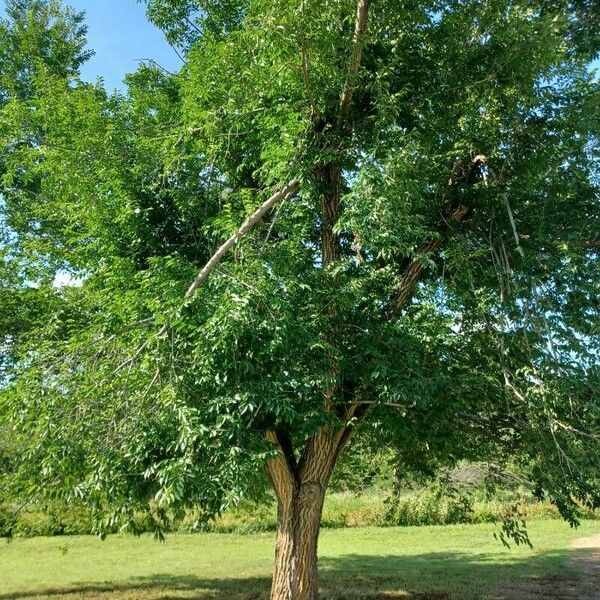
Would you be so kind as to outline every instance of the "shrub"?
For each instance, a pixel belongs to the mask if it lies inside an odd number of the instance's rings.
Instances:
[[[0,503],[0,537],[9,537],[12,533],[14,519],[11,511],[8,505]]]
[[[90,509],[76,505],[67,505],[56,503],[43,507],[29,506],[15,514],[15,508],[5,505],[0,507],[0,537],[23,537],[90,534],[92,530],[92,522]]]
[[[347,492],[329,494],[326,499],[322,519],[323,527],[332,528],[374,526],[401,526],[442,525],[464,523],[500,523],[514,505],[518,504],[520,513],[526,520],[560,518],[557,509],[548,502],[538,502],[525,492],[498,490],[491,494],[473,490],[458,490],[440,484],[436,484],[391,496],[373,489],[360,494]],[[44,508],[31,506],[14,518],[14,508],[0,504],[0,537],[12,535],[19,537],[92,534],[91,514],[88,509],[76,505],[67,507],[57,503]],[[244,534],[272,531],[276,530],[276,506],[273,498],[260,503],[245,501],[225,512],[221,517],[209,522],[202,521],[202,511],[192,511],[171,530],[189,533],[201,531]],[[139,514],[134,521],[138,532],[151,531],[151,525],[146,516]],[[581,518],[600,518],[600,512],[580,509]]]

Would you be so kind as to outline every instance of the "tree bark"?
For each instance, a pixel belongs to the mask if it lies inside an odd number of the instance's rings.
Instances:
[[[305,482],[294,488],[289,498],[278,499],[278,523],[275,561],[271,594],[271,600],[318,600],[317,545],[325,491],[318,482]]]
[[[281,449],[280,455],[268,464],[268,472],[278,500],[278,522],[274,570],[270,600],[318,600],[317,545],[325,493],[336,460],[350,436],[350,429],[347,425],[340,428],[321,428],[308,442],[298,462],[296,462],[290,440],[285,438],[285,434],[269,432],[266,437]],[[346,414],[349,420],[355,410],[353,406]]]
[[[338,235],[334,231],[335,225],[340,215],[340,198],[341,176],[342,171],[340,161],[339,160],[327,164],[321,168],[319,173],[320,181],[323,191],[321,197],[321,212],[322,262],[324,267],[340,259],[340,243]]]

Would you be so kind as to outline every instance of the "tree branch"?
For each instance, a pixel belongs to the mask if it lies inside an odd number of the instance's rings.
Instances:
[[[184,297],[184,301],[192,298],[200,287],[218,265],[231,247],[238,243],[240,239],[246,235],[262,218],[267,212],[277,204],[291,196],[299,187],[301,183],[297,180],[292,180],[282,189],[274,194],[268,199],[251,215],[247,218],[235,234],[226,240],[210,259],[198,274],[188,289]],[[164,334],[169,329],[166,323],[161,329],[159,336]]]
[[[285,457],[277,434],[273,431],[267,431],[265,435],[266,439],[277,447],[281,454],[267,463],[267,472],[271,481],[274,490],[280,503],[289,502],[293,491],[297,488],[297,474],[292,472]]]
[[[397,288],[397,292],[390,312],[390,316],[396,314],[408,305],[414,294],[417,285],[421,278],[424,268],[423,262],[417,258],[412,258],[405,269],[403,274],[399,280]],[[443,219],[446,224],[457,224],[463,222],[471,212],[465,205],[461,205],[453,210]],[[434,253],[441,249],[444,240],[440,238],[426,243],[420,248],[418,254],[422,255]]]
[[[327,193],[322,194],[321,205],[322,229],[322,250],[323,266],[339,260],[340,246],[339,236],[333,231],[340,214],[340,191],[342,179],[342,170],[340,142],[338,141],[333,149],[337,154],[336,158],[319,167],[318,172],[319,178],[327,189]],[[348,134],[345,127],[355,89],[356,80],[362,57],[363,40],[367,25],[369,0],[358,0],[357,5],[356,20],[346,81],[341,93],[337,127],[340,134]]]
[[[298,463],[295,455],[291,438],[288,432],[281,428],[277,428],[274,433],[278,443],[281,448],[284,457],[287,463],[288,468],[291,474],[296,478],[298,473]]]
[[[520,237],[518,233],[515,220],[514,215],[509,202],[507,193],[503,198],[511,226],[516,247],[522,259],[526,258],[524,252],[520,243]]]
[[[419,258],[413,258],[408,260],[403,269],[396,288],[396,293],[391,306],[387,312],[387,317],[392,318],[408,305],[412,298],[423,273],[425,267]],[[440,250],[445,240],[443,234],[450,228],[465,221],[473,211],[468,207],[459,203],[458,207],[454,205],[441,216],[440,225],[441,233],[439,238],[428,241],[421,246],[417,254],[421,255],[434,253]],[[478,155],[471,159],[466,167],[456,166],[448,183],[449,189],[451,190],[468,181],[476,170],[486,163],[486,156]]]
[[[363,42],[368,20],[369,0],[358,0],[354,34],[350,59],[346,83],[341,95],[339,117],[340,124],[343,124],[347,119],[355,88],[356,80],[362,58]]]
[[[262,218],[268,211],[281,201],[287,198],[297,190],[300,184],[298,180],[293,180],[281,190],[276,193],[267,200],[251,215],[247,218],[237,232],[230,237],[217,251],[205,265],[187,291],[185,297],[186,300],[193,296],[198,289],[220,262],[229,249],[234,245],[252,229]]]
[[[301,0],[301,12],[302,22],[300,30],[301,54],[301,62],[303,77],[312,117],[316,115],[317,111],[315,95],[310,80],[310,74],[308,48],[304,26],[306,21],[305,8],[305,0]]]

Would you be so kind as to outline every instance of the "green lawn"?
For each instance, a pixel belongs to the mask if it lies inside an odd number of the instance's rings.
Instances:
[[[252,600],[268,598],[268,579],[272,562],[273,535],[198,534],[194,535],[171,535],[162,545],[149,537],[114,536],[103,542],[91,537],[69,537],[19,539],[0,545],[0,600],[28,598],[131,600],[135,598],[172,600],[180,598]],[[493,539],[494,525],[477,525],[410,528],[372,528],[324,530],[320,539],[320,561],[323,598],[411,598],[410,593],[449,593],[454,600],[493,598],[499,584],[526,578],[569,577],[574,575],[568,566],[569,546],[574,538],[600,533],[600,521],[584,522],[577,531],[560,521],[536,521],[528,526],[535,549],[522,548],[506,549]]]

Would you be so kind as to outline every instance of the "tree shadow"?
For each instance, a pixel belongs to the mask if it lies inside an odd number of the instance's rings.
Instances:
[[[529,598],[551,600],[586,600],[594,597],[581,592],[578,570],[589,576],[597,566],[598,555],[585,550],[565,550],[524,557],[517,555],[499,563],[497,555],[482,553],[477,555],[454,552],[380,556],[355,554],[336,557],[323,557],[320,561],[320,586],[323,600],[467,600],[482,598],[493,600],[525,600]],[[34,599],[49,598],[55,600],[65,599],[106,600],[112,599],[175,600],[187,599],[202,600],[268,600],[270,580],[266,577],[236,578],[213,579],[194,576],[175,576],[156,572],[146,577],[137,577],[115,583],[82,582],[66,588],[4,594],[0,593],[0,600]]]

